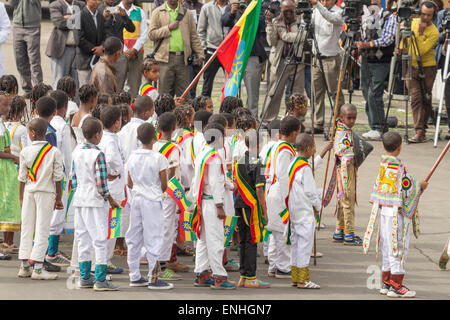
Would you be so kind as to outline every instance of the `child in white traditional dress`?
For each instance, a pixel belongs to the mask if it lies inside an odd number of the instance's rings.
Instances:
[[[408,289],[403,283],[405,273],[404,264],[406,260],[409,243],[409,228],[412,227],[415,236],[418,237],[419,231],[417,206],[420,195],[429,185],[426,181],[419,182],[406,172],[406,169],[398,157],[402,148],[402,137],[397,132],[387,132],[382,137],[383,144],[386,154],[382,156],[378,175],[369,200],[373,204],[368,226],[365,235],[363,245],[364,251],[367,255],[379,210],[381,215],[380,226],[380,236],[382,244],[382,286],[380,293],[389,297],[411,298],[416,296],[416,292]]]

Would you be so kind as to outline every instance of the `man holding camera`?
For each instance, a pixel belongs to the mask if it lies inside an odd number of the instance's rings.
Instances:
[[[201,10],[197,28],[200,40],[205,51],[206,60],[208,61],[229,32],[229,28],[222,25],[221,19],[229,0],[216,0],[214,1],[204,4]],[[219,68],[224,68],[217,57],[213,61],[205,71],[203,75],[204,79],[203,87],[201,95],[204,96],[211,97],[214,79]]]
[[[406,54],[410,51],[412,56],[412,72],[410,76],[412,79],[407,81],[407,85],[411,99],[411,106],[413,114],[414,127],[416,133],[414,137],[408,140],[412,143],[420,143],[425,142],[425,136],[428,120],[432,111],[432,105],[431,94],[437,70],[436,65],[436,61],[433,50],[439,37],[439,31],[432,22],[433,17],[437,14],[437,7],[432,1],[425,1],[420,4],[420,17],[412,20],[411,29],[414,34],[416,39],[422,66],[419,66],[415,52],[409,48],[412,44],[408,43],[408,48],[398,48],[396,51],[397,55]],[[400,28],[404,28],[403,24]]]
[[[191,11],[187,10],[181,6],[178,0],[167,0],[164,5],[160,6],[153,11],[149,29],[149,39],[155,41],[156,50],[154,57],[160,64],[160,76],[158,86],[159,95],[166,93],[174,93],[177,97],[181,96],[189,84],[189,78],[188,59],[191,55],[193,50],[198,56],[197,62],[201,65],[204,59],[203,49],[198,36],[194,19]]]
[[[266,100],[265,108],[266,112],[265,116],[262,120],[264,124],[268,123],[273,120],[278,116],[280,105],[288,79],[295,75],[295,79],[291,94],[304,94],[304,65],[295,63],[296,58],[302,58],[298,56],[305,39],[300,39],[301,43],[294,55],[293,63],[288,65],[284,73],[282,73],[286,60],[294,48],[292,48],[299,32],[299,26],[301,22],[301,18],[295,14],[295,3],[291,0],[284,0],[281,4],[281,12],[278,18],[273,19],[273,13],[270,11],[266,11],[267,26],[266,29],[268,44],[272,47],[270,52],[269,59],[271,66],[270,74],[269,95],[271,98]],[[276,85],[279,80],[278,88]]]
[[[356,42],[357,48],[362,56],[361,69],[361,86],[366,105],[366,111],[370,128],[370,131],[362,135],[365,140],[381,140],[381,136],[384,130],[384,105],[383,101],[384,85],[390,70],[390,62],[394,53],[395,45],[395,33],[397,25],[396,16],[383,9],[380,0],[372,0],[369,8],[370,16],[364,18],[362,24],[362,41]]]
[[[264,62],[267,57],[264,46],[265,45],[264,38],[264,29],[266,28],[266,24],[263,11],[261,10],[258,27],[255,38],[252,50],[249,57],[244,75],[244,82],[247,93],[247,108],[251,111],[253,116],[258,120],[258,111],[259,91]],[[228,4],[222,17],[221,20],[224,27],[232,28],[240,18],[247,6],[252,1],[250,0],[235,2]]]
[[[319,53],[314,46],[313,51],[315,56],[314,63],[312,70],[312,82],[314,90],[316,108],[314,133],[324,133],[325,111],[325,106],[326,84],[332,96],[336,96],[342,57],[341,58],[342,50],[339,44],[340,33],[344,24],[344,19],[342,15],[342,9],[336,6],[336,0],[310,0],[311,5],[315,6],[313,13],[312,20],[315,38],[317,42]],[[339,107],[345,103],[342,91],[339,94]],[[322,61],[323,71],[321,70],[318,59],[319,55]]]

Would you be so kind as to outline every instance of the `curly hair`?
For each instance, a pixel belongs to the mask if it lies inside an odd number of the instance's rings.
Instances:
[[[252,116],[252,114],[250,110],[246,108],[242,107],[241,107],[234,109],[232,113],[231,113],[235,118],[237,122],[237,120],[238,118],[246,115]]]
[[[109,99],[112,97],[107,93],[101,92],[103,93],[99,93],[98,98],[97,104],[98,102],[98,104],[102,104],[109,105]]]
[[[173,98],[170,94],[163,94],[158,96],[154,103],[155,107],[155,111],[158,116],[166,112],[173,112],[176,107],[175,102]]]
[[[4,76],[0,77],[0,90],[3,91],[4,91],[10,94],[17,94],[19,89],[18,86],[18,82],[15,76],[13,75],[2,75]]]
[[[24,111],[27,105],[25,99],[21,96],[14,96],[11,102],[10,110],[7,116],[7,120],[10,121],[16,121],[20,113]]]
[[[220,106],[219,114],[220,113],[233,113],[233,109],[234,110],[238,108],[242,108],[243,107],[243,103],[241,99],[236,97],[230,96],[224,98]]]
[[[92,111],[92,115],[93,117],[98,119],[101,120],[100,118],[101,112],[103,109],[109,107],[108,105],[104,104],[97,104],[93,110]]]
[[[33,105],[42,97],[47,95],[50,90],[51,92],[52,88],[51,86],[44,83],[41,83],[33,87],[31,92],[30,99]]]
[[[81,103],[87,103],[93,97],[97,96],[98,94],[98,92],[94,85],[89,84],[85,84],[79,88],[79,96]]]
[[[57,90],[61,90],[65,92],[71,100],[76,93],[76,84],[75,79],[69,76],[65,76],[61,78],[60,78],[57,83]]]
[[[148,57],[146,57],[143,61],[140,68],[142,74],[144,74],[144,71],[148,71],[152,69],[152,67],[159,65],[159,62],[152,58]]]
[[[193,99],[192,103],[193,109],[194,107],[195,112],[205,109],[205,108],[207,104],[208,100],[212,99],[211,98],[206,96],[197,96],[197,97]]]
[[[302,106],[302,105],[306,107],[308,102],[308,100],[306,96],[301,94],[293,94],[291,95],[290,95],[286,102],[286,112],[289,113],[294,111],[295,110],[295,106]]]
[[[242,114],[242,115],[236,118],[236,129],[240,129],[244,131],[244,132],[252,128],[256,128],[257,122],[255,118],[250,114]]]
[[[130,105],[131,105],[132,99],[130,94],[126,91],[121,91],[121,92],[113,94],[112,97],[112,105],[118,105],[124,103]]]
[[[173,112],[175,114],[177,126],[178,128],[182,128],[185,127],[186,123],[186,119],[187,119],[193,116],[195,112],[192,106],[184,104],[174,109]]]

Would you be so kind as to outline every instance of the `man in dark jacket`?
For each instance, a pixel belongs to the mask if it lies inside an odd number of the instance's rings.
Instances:
[[[56,0],[50,4],[50,18],[54,26],[53,30],[47,43],[46,54],[51,60],[52,81],[53,89],[56,89],[57,83],[59,79],[65,76],[72,76],[77,82],[77,74],[73,66],[73,62],[75,58],[76,50],[76,46],[74,34],[74,29],[76,26],[76,22],[80,15],[81,10],[84,6],[83,2],[75,0]]]
[[[244,76],[244,82],[247,93],[247,107],[252,113],[255,118],[258,119],[258,109],[259,91],[263,66],[267,57],[264,47],[265,40],[264,39],[264,33],[266,26],[265,18],[263,10],[261,10],[258,28],[252,50],[248,60]],[[232,28],[241,16],[244,10],[240,9],[238,1],[228,4],[222,17],[222,26]],[[246,0],[248,5],[252,0]]]
[[[106,33],[104,27],[104,16],[97,10],[99,2],[98,0],[86,0],[86,5],[82,10],[80,16],[80,27],[75,34],[75,38],[77,45],[75,61],[75,67],[78,73],[79,87],[85,84],[89,84],[90,76],[92,69],[95,64],[103,54],[103,47],[102,45],[106,37]]]

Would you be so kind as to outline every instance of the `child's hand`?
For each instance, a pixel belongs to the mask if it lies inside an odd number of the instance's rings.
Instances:
[[[13,156],[12,161],[17,165],[21,164],[20,163],[20,161],[19,157]]]
[[[179,107],[181,104],[182,106],[182,104],[184,100],[184,98],[178,97],[174,98],[174,99],[176,107]]]
[[[217,207],[217,214],[218,218],[222,220],[226,218],[226,215],[223,209],[223,207]]]
[[[120,206],[113,198],[109,197],[109,203],[111,207],[111,208],[116,209],[114,208],[119,208]]]
[[[60,210],[64,209],[64,206],[61,200],[62,199],[58,199],[55,201],[55,205],[54,209],[59,210]]]
[[[23,204],[23,198],[21,198],[19,199],[20,203],[20,208],[22,208]]]
[[[426,191],[425,190],[428,186],[429,183],[425,181],[421,181],[419,184],[422,191]]]
[[[176,214],[181,214],[181,210],[179,209],[177,209]]]

